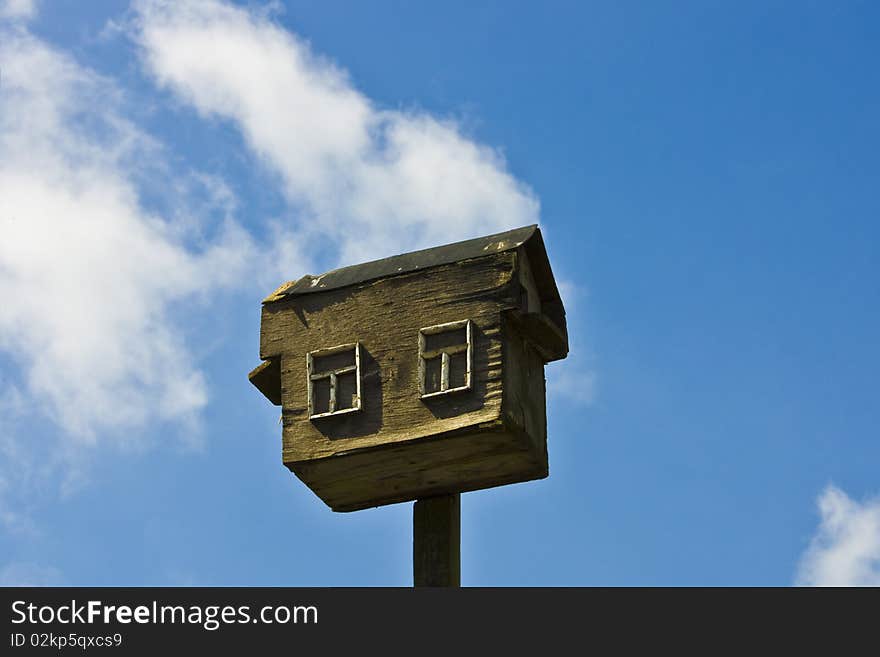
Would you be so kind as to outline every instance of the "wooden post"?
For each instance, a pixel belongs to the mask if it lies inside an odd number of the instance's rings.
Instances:
[[[414,587],[460,587],[460,493],[420,499],[413,504],[413,559]]]

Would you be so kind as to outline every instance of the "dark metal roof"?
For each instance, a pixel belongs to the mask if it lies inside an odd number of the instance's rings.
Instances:
[[[378,260],[332,270],[318,276],[306,275],[296,281],[285,283],[262,302],[270,303],[294,296],[321,292],[455,262],[515,249],[531,241],[537,234],[536,247],[528,250],[533,252],[538,248],[542,262],[537,266],[539,270],[545,269],[553,289],[544,288],[542,296],[559,297],[551,274],[537,224],[501,233],[398,255]],[[530,252],[529,260],[535,259]]]

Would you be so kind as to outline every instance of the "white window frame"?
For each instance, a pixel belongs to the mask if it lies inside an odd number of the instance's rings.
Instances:
[[[313,419],[340,415],[360,411],[362,407],[360,359],[360,343],[356,342],[318,350],[307,353],[308,393],[308,408],[309,418]],[[356,397],[354,406],[339,410],[335,410],[336,402],[336,380],[338,375],[355,371],[356,383]],[[356,364],[323,372],[314,372],[314,358],[332,355],[354,349]],[[328,405],[329,411],[315,414],[314,410],[313,395],[314,382],[326,378],[330,378],[330,397]]]
[[[465,319],[427,327],[419,329],[419,390],[421,399],[432,398],[452,393],[470,390],[472,385],[473,357],[473,322],[469,319]],[[456,330],[466,327],[466,344],[444,347],[430,351],[426,350],[426,336]],[[450,355],[461,353],[467,351],[465,385],[449,389],[449,359]],[[426,373],[426,361],[438,356],[441,358],[441,390],[429,393],[425,393]]]

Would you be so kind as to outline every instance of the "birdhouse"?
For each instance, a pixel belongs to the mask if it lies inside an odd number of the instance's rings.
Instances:
[[[248,378],[272,403],[281,406],[283,464],[335,511],[349,511],[432,496],[481,489],[548,476],[544,364],[567,356],[568,343],[565,313],[538,226],[529,227],[351,266],[284,284],[262,302],[260,364]]]

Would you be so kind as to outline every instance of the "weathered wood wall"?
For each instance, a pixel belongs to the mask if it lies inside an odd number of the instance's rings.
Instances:
[[[260,358],[280,364],[284,462],[335,510],[352,510],[421,496],[469,490],[547,476],[543,361],[507,318],[509,312],[523,312],[527,295],[518,269],[522,252],[509,251],[335,290],[296,296],[263,306]],[[419,398],[419,328],[465,319],[474,321],[472,389],[429,399]],[[355,341],[361,344],[362,410],[342,416],[309,419],[306,353]]]
[[[545,471],[543,476],[547,475],[546,389],[543,359],[533,345],[520,331],[520,323],[505,315],[503,326],[504,344],[504,377],[503,414],[507,428],[516,427],[527,435],[536,456],[541,462]]]
[[[515,254],[505,252],[494,256],[377,281],[350,288],[297,297],[264,307],[261,337],[261,358],[281,356],[284,462],[318,458],[375,445],[399,442],[497,419],[500,414],[502,385],[501,310],[518,302],[512,288]],[[475,322],[473,390],[424,401],[419,398],[418,373],[418,330],[423,327],[468,318]],[[346,416],[323,418],[311,422],[308,417],[306,355],[309,351],[360,340],[362,348],[362,411]]]

